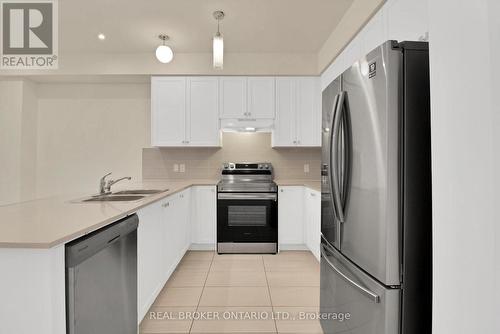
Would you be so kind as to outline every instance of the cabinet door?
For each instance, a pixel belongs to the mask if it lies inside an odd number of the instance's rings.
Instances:
[[[180,245],[178,251],[179,257],[181,260],[190,245],[191,233],[190,235],[191,215],[191,188],[183,191],[179,194],[178,209],[180,217],[180,226],[181,230],[179,235]]]
[[[250,77],[248,80],[248,117],[259,119],[273,119],[275,116],[275,77]]]
[[[186,139],[186,79],[183,77],[153,77],[151,80],[151,126],[152,146],[179,146],[183,145]]]
[[[247,115],[247,77],[219,77],[219,88],[220,118],[245,118]]]
[[[306,215],[305,213],[306,221],[305,219],[306,227],[305,225],[306,244],[311,252],[312,252],[315,256],[319,261],[320,255],[320,247],[321,225],[320,209],[321,201],[320,192],[312,190],[308,188],[305,188],[305,207]]]
[[[169,213],[168,215],[169,221],[167,233],[167,241],[169,245],[169,253],[170,267],[172,271],[175,270],[176,267],[181,258],[180,257],[181,249],[183,245],[183,238],[184,234],[183,221],[184,220],[183,213],[181,209],[180,199],[179,194],[175,194],[169,197],[169,207],[168,209]]]
[[[297,146],[321,146],[321,130],[320,97],[319,79],[315,77],[304,77],[296,79],[296,94],[297,132]]]
[[[158,202],[143,208],[137,212],[140,222],[138,226],[137,241],[138,281],[138,310],[139,322],[144,317],[149,308],[153,303],[163,286],[166,267],[164,244],[164,225],[162,205]]]
[[[181,258],[181,247],[182,249],[184,232],[183,225],[183,216],[180,207],[179,194],[175,194],[168,197],[165,206],[165,218],[167,223],[166,225],[165,236],[166,252],[165,256],[167,263],[167,279],[177,266]]]
[[[216,237],[216,196],[215,186],[197,186],[192,188],[192,221],[191,242],[195,244],[214,247],[212,248],[215,249]]]
[[[285,186],[280,188],[278,195],[278,233],[280,246],[285,245],[303,245],[305,242],[304,237],[303,208],[304,194],[303,187],[297,186]]]
[[[188,125],[187,144],[191,146],[220,146],[219,122],[218,113],[218,103],[219,99],[218,94],[219,89],[218,84],[218,79],[213,77],[187,77],[188,107],[187,120]]]
[[[272,134],[272,147],[287,147],[296,145],[296,117],[295,88],[296,84],[294,78],[285,77],[281,78],[276,78],[276,117]]]

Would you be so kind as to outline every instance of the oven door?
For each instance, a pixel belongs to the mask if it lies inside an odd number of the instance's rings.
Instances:
[[[218,253],[234,253],[238,252],[253,253],[277,253],[277,247],[278,230],[277,203],[277,193],[218,193],[217,216],[217,231]]]

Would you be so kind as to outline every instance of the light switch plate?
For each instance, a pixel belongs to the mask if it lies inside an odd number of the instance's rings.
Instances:
[[[179,167],[179,171],[182,173],[186,172],[185,171],[185,164],[180,164]]]
[[[304,173],[308,173],[310,172],[310,168],[309,164],[304,164]]]
[[[173,171],[175,172],[179,172],[179,165],[178,164],[174,164],[173,167]]]

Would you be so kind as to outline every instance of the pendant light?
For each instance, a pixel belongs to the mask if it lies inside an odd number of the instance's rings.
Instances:
[[[223,64],[224,44],[223,37],[221,33],[219,28],[220,22],[224,17],[225,15],[223,11],[214,11],[213,16],[217,21],[217,32],[213,38],[213,67],[216,69],[223,69]]]
[[[156,50],[156,58],[162,63],[168,63],[172,61],[173,57],[173,52],[171,48],[164,43],[168,40],[169,40],[169,36],[164,34],[161,34],[157,37],[162,41],[162,45],[158,46]]]

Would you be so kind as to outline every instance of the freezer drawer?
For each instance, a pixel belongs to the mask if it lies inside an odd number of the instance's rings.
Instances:
[[[363,334],[398,334],[400,327],[400,289],[388,289],[368,276],[337,251],[322,242],[321,247],[321,275],[320,310],[322,317],[321,323],[324,333],[329,334],[338,333]],[[344,317],[343,321],[337,320]]]

